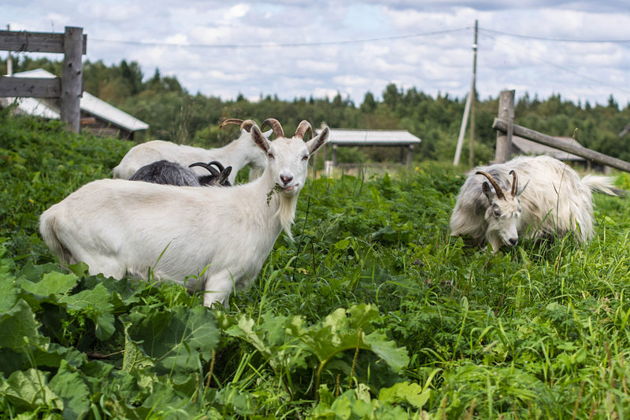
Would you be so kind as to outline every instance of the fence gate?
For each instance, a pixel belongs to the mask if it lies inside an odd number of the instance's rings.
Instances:
[[[0,97],[27,97],[60,99],[60,119],[66,123],[71,131],[79,133],[80,119],[80,98],[82,94],[82,55],[86,53],[87,35],[83,35],[83,27],[65,27],[65,33],[50,33],[0,30],[0,51],[60,53],[64,54],[62,78],[24,78],[5,76],[0,77]]]
[[[499,104],[498,117],[494,119],[492,127],[497,131],[497,137],[495,153],[495,163],[502,163],[510,159],[512,146],[512,136],[516,135],[531,141],[573,154],[595,162],[615,168],[623,171],[630,172],[630,163],[581,146],[571,144],[560,141],[553,137],[516,124],[514,124],[514,90],[501,91],[499,99]]]

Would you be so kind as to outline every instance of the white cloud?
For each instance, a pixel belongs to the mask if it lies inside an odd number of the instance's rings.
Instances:
[[[543,97],[552,93],[561,93],[563,97],[604,102],[612,91],[621,104],[630,100],[630,45],[618,43],[581,43],[551,42],[507,36],[486,30],[555,38],[610,39],[630,39],[630,16],[623,1],[586,2],[578,0],[467,1],[361,0],[341,4],[337,1],[244,0],[236,2],[189,0],[180,4],[164,0],[110,1],[94,0],[80,7],[76,0],[40,0],[3,5],[3,16],[16,30],[63,31],[64,25],[83,26],[88,36],[88,59],[116,63],[124,59],[138,61],[148,77],[158,66],[162,74],[175,75],[189,91],[234,98],[239,92],[250,98],[276,93],[282,98],[348,95],[359,104],[367,90],[379,96],[386,85],[392,82],[434,94],[438,91],[462,97],[469,88],[472,60],[472,26],[475,19],[479,19],[480,29],[477,85],[482,97],[496,96],[502,88],[511,87]],[[370,42],[287,47],[282,44],[346,41],[373,38],[387,38]],[[149,46],[108,42],[104,40],[166,43],[180,46]],[[391,39],[396,36],[465,28],[469,29],[448,33]],[[198,48],[188,44],[222,44],[224,48]],[[233,48],[229,45],[254,45],[277,47]]]

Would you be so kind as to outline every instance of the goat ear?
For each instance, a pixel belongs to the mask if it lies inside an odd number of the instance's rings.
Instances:
[[[250,133],[254,142],[266,153],[268,153],[270,148],[270,144],[266,137],[262,134],[259,128],[255,125],[251,127],[251,129]]]
[[[326,125],[319,135],[313,138],[306,143],[309,154],[312,154],[318,150],[327,140],[329,136],[330,132],[329,128]]]
[[[228,178],[232,170],[232,166],[228,166],[225,170],[221,172],[220,176],[219,180],[220,178],[219,184],[224,184],[225,182]]]
[[[493,194],[489,184],[488,182],[483,182],[482,186],[482,190],[483,192],[490,202],[492,202],[493,198]]]

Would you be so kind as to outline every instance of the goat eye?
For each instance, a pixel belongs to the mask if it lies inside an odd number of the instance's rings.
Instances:
[[[304,161],[308,160],[309,156],[308,155],[305,155],[302,157],[302,161]]]
[[[268,158],[273,159],[276,157],[271,153],[269,153],[267,154]]]
[[[498,210],[494,210],[493,213],[495,217],[499,217],[501,216],[501,212]]]

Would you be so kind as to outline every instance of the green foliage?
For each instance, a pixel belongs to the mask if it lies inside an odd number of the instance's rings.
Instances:
[[[192,142],[208,146],[220,146],[232,139],[235,131],[218,129],[217,123],[225,117],[254,118],[259,122],[268,117],[280,119],[289,134],[303,118],[317,127],[324,122],[332,127],[347,128],[406,129],[423,140],[415,154],[416,160],[431,160],[452,161],[465,100],[438,94],[436,98],[419,91],[414,87],[405,90],[391,83],[381,92],[382,101],[370,92],[366,92],[360,107],[338,93],[333,99],[297,98],[292,101],[279,100],[277,96],[268,95],[253,103],[239,95],[234,101],[188,93],[174,76],[162,76],[157,68],[150,78],[142,74],[138,63],[123,60],[118,64],[106,65],[101,61],[84,63],[84,84],[87,91],[117,106],[148,123],[150,127],[149,138],[160,138],[187,144]],[[521,97],[517,100],[515,114],[517,123],[554,136],[574,137],[585,146],[606,154],[630,161],[630,141],[618,135],[630,121],[630,103],[621,109],[611,94],[607,104],[591,106],[588,102],[582,106],[553,95],[545,100],[531,99],[526,92],[517,92]],[[485,99],[477,98],[476,106],[475,165],[493,160],[496,135],[491,126],[497,111],[497,99],[491,98]],[[397,160],[399,151],[386,148],[343,149],[338,150],[340,161],[351,162]],[[61,62],[25,57],[18,59],[14,66],[17,72],[41,67],[60,75]],[[4,63],[0,58],[0,71]]]
[[[56,264],[37,233],[37,220],[42,211],[88,181],[105,177],[130,145],[119,141],[67,134],[58,124],[0,115],[1,206],[0,245],[0,412],[7,418],[306,418],[338,419],[469,418],[625,418],[630,409],[626,379],[630,376],[630,304],[630,199],[595,195],[596,238],[582,246],[569,237],[541,243],[526,241],[516,249],[497,254],[466,246],[462,240],[448,237],[448,218],[464,176],[450,166],[426,162],[411,170],[367,179],[351,177],[309,180],[301,195],[291,241],[281,235],[253,288],[235,293],[229,308],[203,308],[201,297],[176,284],[109,279],[88,274],[84,264],[64,268]],[[390,90],[397,108],[407,100],[424,101],[422,94]],[[629,177],[620,174],[617,186],[629,189]]]

